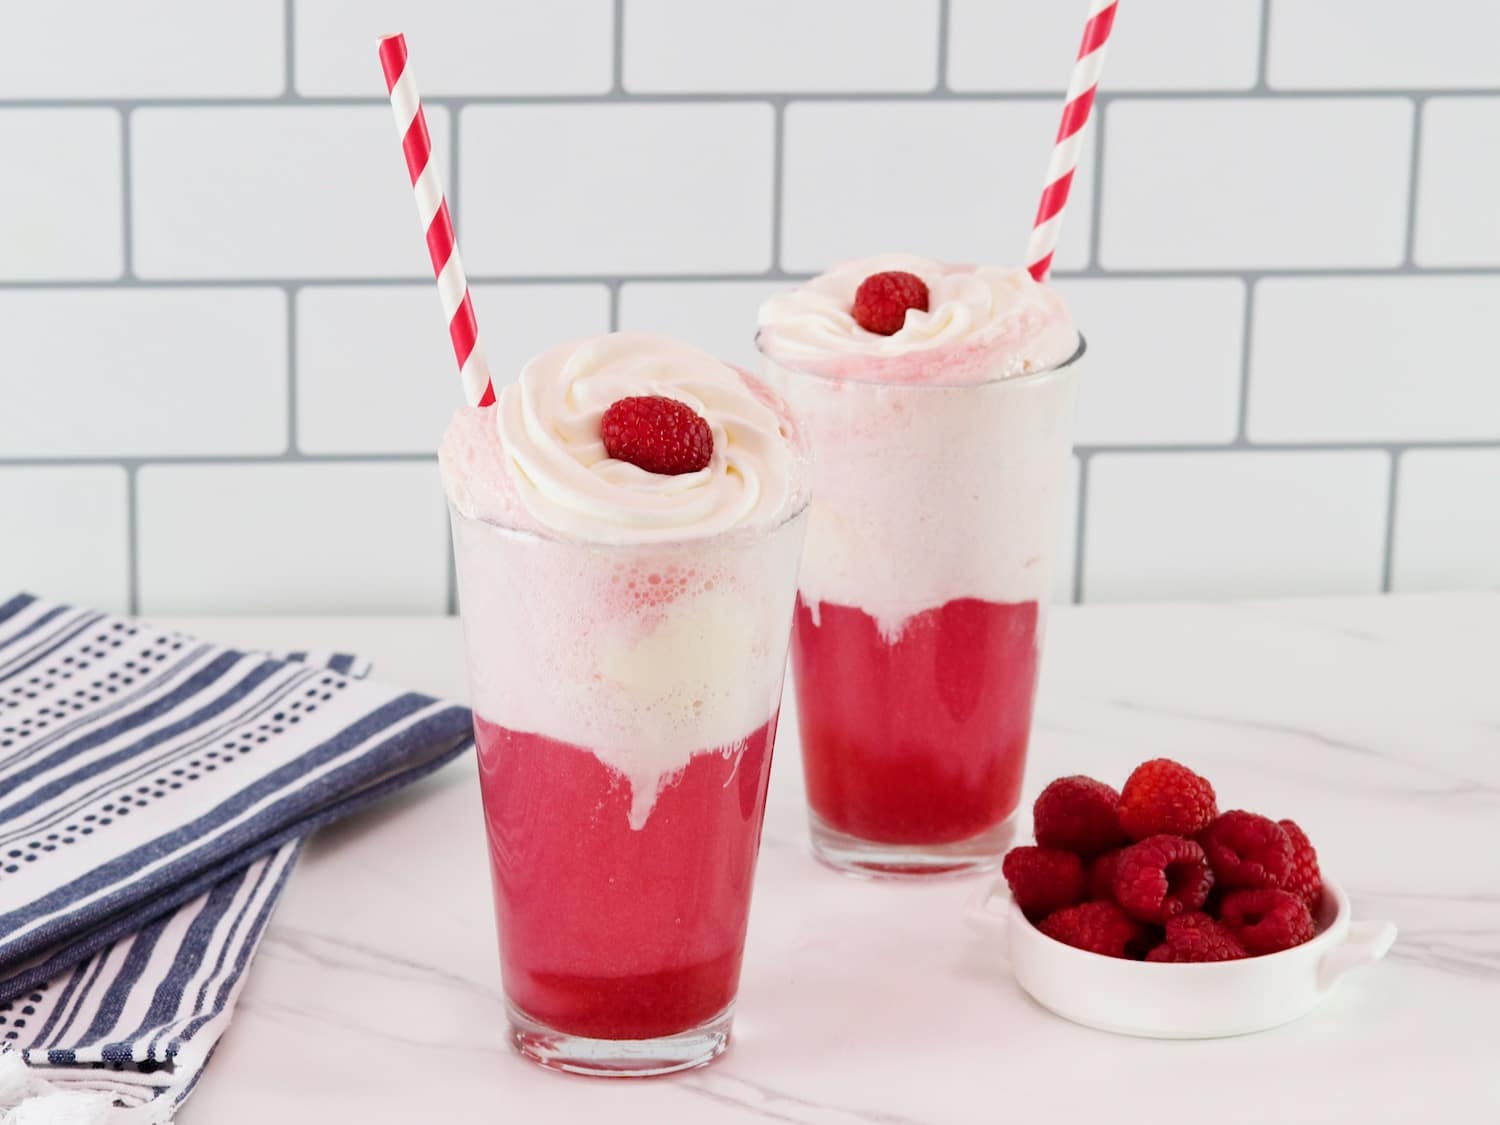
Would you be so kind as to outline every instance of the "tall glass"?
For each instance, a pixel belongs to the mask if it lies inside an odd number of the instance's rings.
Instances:
[[[523,1054],[543,1064],[579,1073],[629,1076],[668,1073],[709,1062],[727,1043],[740,968],[792,616],[797,563],[806,524],[805,507],[771,530],[729,532],[711,538],[620,546],[549,537],[477,520],[451,510],[505,991],[513,1040]]]
[[[1074,397],[1084,352],[1082,340],[1070,360],[1044,372],[961,385],[893,384],[821,375],[769,363],[769,377],[797,416],[814,454],[812,513],[799,586],[792,653],[813,847],[818,858],[839,869],[878,874],[914,874],[982,869],[996,865],[1010,842],[1026,758],[1052,561],[1066,504]]]

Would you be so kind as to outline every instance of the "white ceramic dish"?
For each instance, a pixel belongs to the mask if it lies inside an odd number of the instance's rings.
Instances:
[[[1345,975],[1382,959],[1394,943],[1397,928],[1390,922],[1352,922],[1349,900],[1340,887],[1326,880],[1317,936],[1302,945],[1278,953],[1235,961],[1197,964],[1161,964],[1116,959],[1076,949],[1048,937],[1032,925],[1007,895],[1003,912],[997,908],[1004,881],[986,888],[968,907],[968,921],[991,936],[1003,935],[1016,982],[1041,1005],[1074,1022],[1114,1033],[1156,1038],[1191,1039],[1240,1035],[1268,1029],[1300,1018],[1317,1005]]]

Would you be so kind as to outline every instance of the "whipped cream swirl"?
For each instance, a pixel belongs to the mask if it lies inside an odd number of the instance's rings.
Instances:
[[[542,526],[573,537],[612,543],[648,542],[709,536],[740,526],[769,526],[792,514],[802,496],[806,455],[783,403],[757,380],[697,349],[662,335],[617,333],[563,344],[536,356],[498,397],[496,416],[499,435],[521,503]],[[621,397],[667,396],[686,404],[709,423],[715,444],[710,464],[700,471],[676,475],[655,474],[607,455],[599,432],[603,412]]]
[[[833,376],[895,382],[968,383],[1046,370],[1068,360],[1078,348],[1078,335],[1064,302],[1055,291],[1034,281],[1025,269],[947,265],[921,256],[890,254],[850,261],[761,304],[758,343],[769,358],[787,366]],[[851,315],[856,291],[867,276],[888,271],[904,271],[920,277],[929,288],[929,311],[909,310],[902,328],[888,337],[866,330]]]

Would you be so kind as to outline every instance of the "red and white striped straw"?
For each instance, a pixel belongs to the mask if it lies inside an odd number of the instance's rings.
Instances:
[[[492,404],[495,398],[454,230],[420,100],[410,66],[403,34],[383,36],[379,42],[379,56],[404,154],[439,293],[468,403],[482,407]]]
[[[1044,281],[1049,274],[1074,173],[1082,151],[1084,130],[1090,114],[1116,12],[1117,0],[1091,0],[1088,18],[1066,96],[1062,118],[1052,153],[1041,198],[1027,249],[1028,270],[1037,281]]]

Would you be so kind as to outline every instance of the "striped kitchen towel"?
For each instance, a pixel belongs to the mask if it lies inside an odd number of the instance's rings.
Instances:
[[[472,740],[467,708],[362,680],[365,668],[346,655],[295,653],[279,656],[224,648],[131,620],[20,595],[0,603],[0,1121],[7,1125],[159,1125],[193,1089],[226,1025],[250,958],[308,833],[440,767]]]

